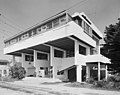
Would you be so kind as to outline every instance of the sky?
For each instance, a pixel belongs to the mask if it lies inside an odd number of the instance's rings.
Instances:
[[[110,25],[111,24],[116,24],[114,23],[118,22],[118,17],[120,17],[120,0],[80,0],[0,0],[0,40],[0,59],[6,59],[10,60],[11,58],[11,57],[3,55],[4,41],[5,39],[10,37],[20,32],[21,31],[23,31],[31,26],[35,25],[36,23],[40,22],[45,19],[53,15],[74,5],[76,5],[75,7],[71,8],[68,12],[72,15],[75,12],[84,12],[98,28],[102,33],[104,33],[105,27]],[[82,1],[84,2],[80,3],[78,3]],[[75,4],[79,4],[77,5]]]

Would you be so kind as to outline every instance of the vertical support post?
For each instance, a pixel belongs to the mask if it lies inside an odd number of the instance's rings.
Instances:
[[[12,67],[15,63],[15,56],[13,54],[12,59]]]
[[[108,67],[106,63],[105,68],[105,78],[107,81],[108,73],[108,69],[107,71]]]
[[[66,51],[64,51],[64,53],[63,57],[66,58]]]
[[[35,49],[34,51],[34,66],[36,70],[35,69],[36,73],[37,78],[39,75],[39,67],[37,65],[37,53]]]
[[[27,67],[25,63],[25,55],[26,54],[22,53],[22,67],[24,67],[26,71],[26,77],[28,73],[27,74],[28,70],[27,72]]]
[[[88,64],[86,64],[86,81],[89,77],[90,79],[90,68]]]
[[[51,45],[50,48],[50,66],[54,67],[52,69],[52,74],[51,74],[54,79],[55,77],[55,69],[53,61],[54,59],[54,49]]]
[[[25,55],[26,54],[22,53],[22,67],[26,68],[25,67]]]
[[[100,81],[100,62],[98,62],[98,81]]]
[[[81,65],[77,65],[77,71],[76,69],[77,73],[77,82],[82,82],[82,77],[80,76],[82,76],[81,72],[82,70],[82,66]]]
[[[76,71],[77,79],[76,77],[77,81],[78,82],[82,82],[82,73],[81,69],[82,71],[81,64],[79,64],[79,55],[78,57],[79,53],[79,45],[77,39],[76,41],[75,39],[74,44],[75,48],[74,46],[75,50],[74,49],[75,53],[75,65],[77,66]]]

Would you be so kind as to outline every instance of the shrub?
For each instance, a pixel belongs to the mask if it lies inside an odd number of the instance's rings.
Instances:
[[[23,79],[25,76],[26,72],[24,68],[21,66],[15,65],[11,67],[10,70],[10,75],[12,78]]]
[[[110,82],[120,82],[120,75],[118,74],[116,74],[116,75],[108,77],[107,81]]]
[[[86,81],[87,83],[92,84],[95,82],[94,78],[90,77],[92,78],[87,78]]]
[[[95,82],[95,86],[97,87],[101,87],[102,88],[106,86],[107,82],[103,80]]]

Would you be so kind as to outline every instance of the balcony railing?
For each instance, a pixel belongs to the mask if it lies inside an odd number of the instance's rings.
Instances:
[[[27,31],[21,33],[13,37],[11,37],[11,38],[4,41],[6,47],[7,46],[8,46],[16,43],[22,41],[31,37],[45,32],[49,30],[57,27],[63,25],[72,20],[72,18],[68,13],[64,12],[62,13],[58,15],[59,14],[55,15],[54,19],[53,17],[48,19],[46,20],[48,21],[45,21],[40,24],[36,26],[35,26]]]

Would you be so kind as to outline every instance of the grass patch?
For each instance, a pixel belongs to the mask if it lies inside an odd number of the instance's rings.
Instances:
[[[0,81],[11,82],[18,81],[18,79],[16,78],[12,78],[9,76],[3,76],[5,77],[0,77]]]
[[[86,83],[72,82],[74,83],[69,83],[64,86],[66,86],[70,87],[83,88],[87,88],[99,90],[103,90],[116,91],[120,91],[120,89],[119,89],[112,87],[107,87],[109,88],[105,87],[100,87],[95,84],[96,83],[92,84]]]

